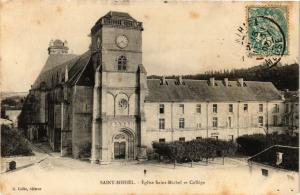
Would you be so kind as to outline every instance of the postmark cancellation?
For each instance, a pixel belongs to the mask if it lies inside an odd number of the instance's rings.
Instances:
[[[284,55],[288,55],[289,52],[288,47],[288,34],[289,36],[288,27],[288,6],[247,6],[247,23],[246,21],[247,34],[246,36],[248,40],[247,46],[248,56],[258,58],[265,58],[265,62],[271,65],[276,65],[281,59]]]

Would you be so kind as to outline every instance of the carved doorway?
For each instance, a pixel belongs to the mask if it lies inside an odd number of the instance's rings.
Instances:
[[[114,142],[114,158],[117,159],[125,159],[126,151],[126,142]]]
[[[126,159],[126,160],[135,158],[134,157],[134,136],[130,131],[126,129],[122,129],[121,132],[113,137],[113,158],[117,160],[122,159]]]

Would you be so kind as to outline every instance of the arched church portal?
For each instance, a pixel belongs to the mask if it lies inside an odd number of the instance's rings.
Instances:
[[[129,159],[134,159],[134,135],[130,130],[126,129],[121,129],[120,132],[113,137],[113,159],[117,160],[122,159],[131,160]]]

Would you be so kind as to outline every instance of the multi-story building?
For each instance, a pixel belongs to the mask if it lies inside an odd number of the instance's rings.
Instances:
[[[91,30],[91,45],[87,52],[79,56],[68,54],[67,42],[56,40],[51,42],[48,49],[49,57],[43,69],[33,85],[27,98],[32,112],[28,113],[30,120],[26,123],[29,128],[38,126],[45,130],[52,148],[64,155],[71,155],[75,158],[90,157],[92,162],[99,162],[104,163],[116,159],[127,159],[146,158],[146,147],[150,148],[154,141],[164,142],[178,140],[182,141],[210,137],[233,140],[242,134],[263,133],[272,132],[282,128],[281,118],[284,111],[283,97],[273,84],[268,82],[245,81],[241,78],[236,81],[209,79],[211,80],[190,80],[179,77],[175,79],[147,79],[147,73],[142,62],[142,24],[126,13],[110,12],[98,20]]]
[[[283,112],[282,98],[278,92],[272,84],[267,82],[245,81],[242,78],[237,81],[228,81],[228,78],[221,81],[215,81],[212,77],[209,81],[201,80],[165,80],[165,84],[161,84],[160,80],[148,80],[149,94],[146,98],[146,102],[145,106],[147,123],[146,132],[145,136],[153,138],[148,140],[147,146],[151,146],[151,141],[156,140],[165,141],[198,139],[208,137],[213,137],[219,139],[233,140],[240,135],[258,133],[269,133],[283,129],[281,119]]]
[[[284,113],[283,120],[284,125],[288,127],[288,132],[292,134],[298,134],[299,132],[299,91],[293,91],[285,90],[283,93],[285,99],[284,104]]]

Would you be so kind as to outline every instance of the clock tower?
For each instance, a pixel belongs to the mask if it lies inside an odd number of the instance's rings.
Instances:
[[[106,163],[115,160],[122,159],[127,160],[145,157],[145,148],[143,148],[142,137],[141,135],[144,130],[145,117],[144,116],[144,100],[147,90],[147,83],[146,72],[142,64],[142,33],[143,29],[142,24],[126,13],[111,11],[97,21],[91,30],[91,48],[93,61],[95,72],[95,80],[93,96],[93,113],[92,136],[92,141],[91,162],[96,163]]]

